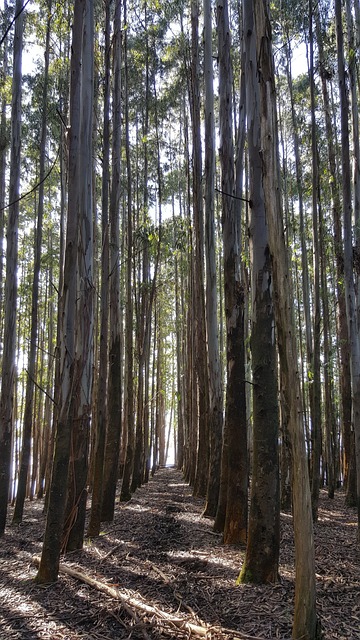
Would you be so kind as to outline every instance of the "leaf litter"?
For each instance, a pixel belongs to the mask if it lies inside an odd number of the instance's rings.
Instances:
[[[148,484],[139,489],[128,503],[117,503],[114,522],[104,523],[100,537],[85,540],[83,550],[62,556],[58,583],[44,587],[35,584],[36,556],[40,555],[45,521],[41,501],[26,502],[23,524],[11,526],[12,507],[9,511],[9,524],[0,544],[0,639],[13,640],[115,640],[206,638],[210,640],[255,639],[290,640],[294,597],[294,547],[291,514],[281,513],[280,582],[273,585],[235,585],[244,557],[245,548],[222,545],[221,536],[212,531],[213,520],[202,517],[203,501],[194,497],[177,469],[160,469]],[[314,528],[318,611],[325,639],[331,640],[360,639],[360,550],[356,540],[356,511],[345,506],[343,492],[339,491],[331,501],[322,490],[319,505],[319,518]]]

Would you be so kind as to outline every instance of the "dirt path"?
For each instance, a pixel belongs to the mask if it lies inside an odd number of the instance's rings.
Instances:
[[[282,513],[281,582],[274,586],[234,586],[244,554],[242,549],[222,546],[220,537],[212,532],[212,521],[201,517],[202,501],[194,499],[180,473],[173,469],[163,469],[126,504],[117,504],[115,521],[104,525],[101,537],[86,542],[82,552],[68,554],[63,560],[64,564],[120,592],[123,600],[117,600],[78,580],[63,574],[55,585],[40,587],[32,582],[36,571],[32,561],[33,556],[40,554],[44,521],[39,503],[26,504],[24,523],[16,528],[9,526],[0,543],[0,640],[85,640],[183,638],[205,634],[212,640],[249,637],[290,640],[293,603],[293,543],[291,517]],[[342,493],[331,502],[323,492],[320,503],[320,519],[314,530],[317,556],[318,606],[325,637],[330,640],[360,639],[360,569],[359,550],[356,546],[355,512],[344,508]],[[162,612],[177,619],[176,625],[161,617]]]

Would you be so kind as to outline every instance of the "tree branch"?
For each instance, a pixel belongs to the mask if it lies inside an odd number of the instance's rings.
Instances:
[[[42,180],[40,181],[32,188],[27,192],[23,194],[17,199],[12,202],[11,202],[0,208],[0,211],[3,211],[13,205],[19,202],[24,199],[28,196],[30,195],[39,188],[39,186],[45,182],[52,172],[59,156],[60,147],[57,152],[57,154],[53,163],[49,170]]]
[[[30,0],[26,0],[25,4],[22,7],[14,17],[11,21],[0,41],[0,46],[2,45],[6,38],[11,28],[17,19],[21,14],[23,12]]]

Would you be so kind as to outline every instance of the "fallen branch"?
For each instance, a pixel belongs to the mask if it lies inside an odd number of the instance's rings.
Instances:
[[[147,604],[138,598],[131,595],[114,587],[89,576],[78,570],[71,568],[60,562],[59,571],[62,573],[70,576],[121,602],[124,608],[134,621],[138,620],[136,612],[140,614],[146,614],[154,617],[158,620],[169,625],[172,629],[176,628],[191,635],[210,640],[213,633],[216,638],[223,638],[228,635],[232,638],[238,638],[242,640],[262,640],[261,638],[248,635],[231,629],[227,629],[220,627],[207,625],[204,621],[199,624],[194,624],[182,616],[171,614],[162,610],[156,606],[152,606]],[[34,556],[32,560],[36,567],[40,565],[40,559],[38,556]],[[146,637],[146,631],[143,636]]]
[[[200,625],[190,622],[184,617],[173,615],[162,610],[155,606],[149,605],[143,602],[138,598],[129,595],[112,586],[95,579],[77,570],[67,566],[61,563],[59,567],[59,571],[76,579],[121,602],[126,610],[131,607],[139,611],[156,617],[164,622],[195,635],[205,638],[209,637],[210,629],[209,625]],[[40,557],[34,557],[33,562],[37,567],[40,562]]]

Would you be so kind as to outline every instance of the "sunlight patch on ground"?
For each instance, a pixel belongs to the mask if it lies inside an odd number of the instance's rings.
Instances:
[[[321,515],[321,517],[318,517],[318,522],[320,522],[327,523],[325,522],[331,523],[335,521],[342,521],[342,526],[349,528],[354,528],[354,530],[357,526],[356,522],[351,522],[343,521],[343,519],[338,517],[336,517],[332,514],[328,512],[327,513],[326,515]]]
[[[222,557],[216,556],[216,557],[209,555],[208,550],[201,551],[193,550],[191,552],[177,551],[172,550],[168,552],[168,558],[176,562],[187,562],[185,561],[193,562],[205,560],[208,566],[212,565],[221,567],[225,567],[232,570],[237,570],[237,566],[234,567],[234,560],[232,556],[228,558],[223,556]],[[241,567],[242,561],[241,553],[239,553],[239,567]]]
[[[128,511],[147,512],[152,510],[151,507],[145,507],[144,505],[140,504],[127,504],[123,507]]]
[[[279,568],[280,577],[282,578],[286,578],[292,581],[294,580],[294,568],[292,565],[286,564],[281,564]]]
[[[205,527],[200,515],[194,517],[194,513],[190,511],[191,512],[186,512],[185,510],[180,513],[176,514],[176,519],[178,520],[192,522],[192,523],[200,526],[201,524],[201,528],[206,532],[206,527]]]

